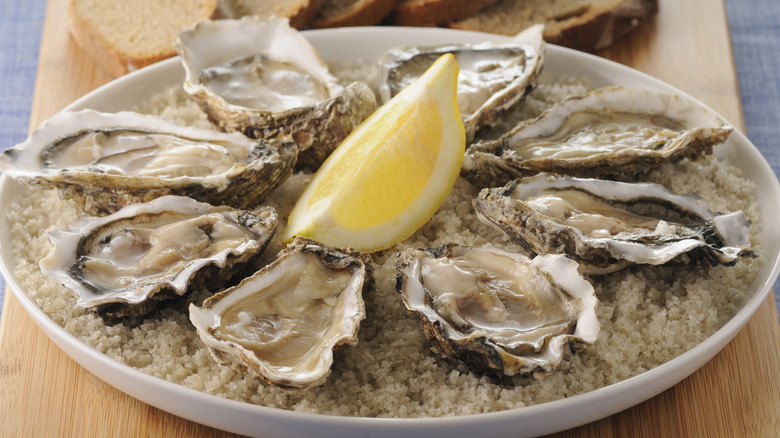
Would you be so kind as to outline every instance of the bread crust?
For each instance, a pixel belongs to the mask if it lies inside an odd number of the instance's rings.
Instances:
[[[643,22],[657,14],[659,5],[657,0],[626,0],[617,7],[608,11],[604,11],[581,23],[561,29],[559,33],[544,38],[550,43],[560,45],[584,51],[593,52],[603,49],[611,45],[616,41],[636,29]]]
[[[388,21],[390,24],[402,26],[434,26],[438,24],[451,22],[463,19],[496,2],[495,0],[402,0],[389,16]]]
[[[269,17],[273,15],[284,16],[289,19],[290,26],[300,30],[308,27],[317,15],[324,4],[324,0],[276,0],[272,1],[256,0],[219,0],[218,14],[218,18],[222,18],[237,19],[249,15],[256,15],[262,17]]]
[[[368,26],[380,23],[396,6],[399,0],[356,0],[351,7],[340,13],[336,13],[329,8],[329,1],[325,0],[320,12],[309,25],[314,28],[325,28],[355,26]]]
[[[95,62],[104,70],[113,77],[119,77],[142,66],[143,60],[139,62],[139,66],[122,56],[110,48],[97,36],[86,30],[89,26],[82,21],[74,11],[74,2],[71,1],[68,8],[69,28],[71,35],[74,39],[79,47]]]
[[[310,24],[315,18],[319,12],[324,2],[323,0],[310,0],[307,5],[299,10],[295,15],[290,17],[290,25],[297,29],[302,29],[310,25]]]
[[[658,0],[623,0],[602,8],[587,8],[580,13],[546,24],[544,38],[549,43],[589,52],[593,52],[608,47],[620,38],[628,34],[658,13]],[[466,19],[448,23],[448,27],[465,30],[489,32],[513,35],[532,24],[519,20],[514,21],[508,16],[501,17],[503,22],[516,23],[515,27],[505,26],[500,28],[483,24],[496,20],[506,4],[516,3],[511,7],[516,11],[522,9],[524,0],[501,0],[500,2]]]
[[[138,47],[138,53],[132,54],[123,52],[99,33],[92,24],[82,18],[76,9],[76,0],[71,0],[68,6],[69,31],[79,47],[98,65],[111,76],[118,77],[146,66],[171,57],[177,54],[174,43],[162,49],[151,49],[143,47]],[[217,1],[213,0],[210,9],[211,13],[202,18],[212,18],[216,12],[217,6]]]

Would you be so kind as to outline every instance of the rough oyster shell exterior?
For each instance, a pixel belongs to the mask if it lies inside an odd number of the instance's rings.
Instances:
[[[600,327],[595,311],[598,302],[593,288],[579,273],[575,262],[562,255],[543,255],[530,259],[520,254],[509,253],[490,246],[473,247],[451,244],[439,248],[410,250],[398,255],[396,287],[408,309],[420,315],[426,335],[436,341],[444,353],[458,359],[474,371],[503,376],[526,375],[544,376],[558,367],[567,354],[593,344],[598,338]]]
[[[740,257],[752,257],[756,254],[749,249],[750,220],[740,211],[724,214],[713,213],[700,197],[694,194],[678,195],[654,183],[628,183],[605,180],[556,177],[543,174],[514,181],[501,188],[483,189],[473,203],[479,220],[500,230],[535,253],[560,253],[568,255],[580,263],[580,271],[596,274],[612,272],[633,264],[661,265],[687,254],[689,259],[702,259],[713,265],[733,266]]]
[[[471,142],[478,134],[498,124],[502,116],[516,106],[535,86],[544,63],[545,44],[542,37],[543,25],[535,25],[507,40],[474,44],[445,45],[434,47],[405,46],[390,50],[379,59],[381,84],[379,89],[381,101],[385,103],[423,73],[437,58],[446,53],[453,53],[458,60],[460,71],[458,83],[458,101],[466,132],[467,142]]]
[[[497,187],[514,179],[544,172],[570,176],[604,178],[622,178],[635,175],[666,162],[689,158],[695,159],[711,153],[713,146],[725,141],[734,129],[717,115],[680,96],[649,90],[611,86],[591,91],[585,95],[568,98],[550,108],[536,118],[520,122],[513,129],[496,139],[476,142],[467,149],[461,174],[478,187]]]
[[[214,131],[180,126],[159,117],[130,112],[104,113],[91,110],[61,112],[45,122],[25,142],[3,152],[0,158],[0,168],[11,177],[22,181],[60,189],[63,198],[75,198],[83,210],[93,214],[113,213],[125,205],[148,201],[164,195],[182,195],[213,204],[226,204],[239,208],[252,208],[269,192],[284,181],[293,171],[298,149],[292,142],[282,143],[251,140],[240,134],[225,134]]]
[[[190,305],[190,318],[203,342],[209,347],[215,359],[222,364],[236,362],[252,370],[270,384],[283,387],[306,388],[322,384],[331,372],[334,348],[344,344],[355,345],[360,322],[366,317],[362,293],[373,286],[372,262],[367,254],[349,250],[340,250],[322,245],[312,240],[298,237],[279,254],[279,258],[239,284],[206,299],[201,307]]]
[[[339,85],[315,50],[302,35],[290,26],[286,18],[271,18],[245,17],[239,20],[205,20],[180,32],[177,44],[186,75],[183,87],[200,105],[211,121],[222,130],[240,132],[251,138],[288,140],[296,143],[300,150],[298,167],[316,168],[349,133],[376,108],[376,99],[369,86],[361,82],[354,82],[345,88]],[[223,89],[215,90],[214,79],[208,79],[215,70],[225,75],[227,84]],[[237,63],[251,63],[246,73],[234,74]],[[258,99],[250,101],[243,99],[248,95],[257,95]],[[273,75],[270,71],[278,67],[282,73]],[[257,72],[269,71],[267,76]],[[308,84],[302,90],[299,84]]]
[[[134,317],[146,314],[162,303],[178,298],[194,288],[204,285],[218,287],[261,254],[275,232],[278,217],[273,207],[262,207],[249,211],[222,206],[217,207],[182,196],[164,196],[147,203],[128,206],[111,215],[100,217],[84,217],[65,229],[50,232],[49,237],[54,245],[52,252],[40,261],[41,270],[78,294],[78,304],[110,318]]]

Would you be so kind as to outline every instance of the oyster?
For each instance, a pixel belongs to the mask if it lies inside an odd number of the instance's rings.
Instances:
[[[516,105],[535,85],[544,62],[544,41],[542,37],[543,25],[534,25],[510,39],[476,44],[448,45],[433,47],[419,47],[413,46],[401,47],[390,50],[379,59],[381,84],[379,89],[381,101],[385,103],[420,76],[444,53],[451,53],[456,56],[460,69],[458,80],[458,101],[466,132],[467,143],[479,132],[496,125],[504,114]]]
[[[48,120],[23,143],[0,154],[0,169],[15,179],[59,188],[64,197],[78,199],[83,209],[93,214],[114,212],[125,205],[147,201],[167,194],[184,195],[213,204],[228,204],[238,208],[248,208],[256,205],[265,195],[288,177],[293,169],[298,148],[292,143],[271,143],[250,140],[241,134],[228,134],[177,125],[162,118],[130,112],[104,113],[91,110],[62,112]]]
[[[151,312],[160,302],[177,298],[193,288],[203,285],[219,286],[240,269],[261,254],[273,235],[277,222],[277,215],[273,207],[261,207],[251,211],[239,210],[224,206],[217,207],[182,196],[163,196],[147,203],[128,206],[109,216],[82,218],[66,229],[53,231],[48,235],[54,246],[53,251],[39,262],[42,271],[79,294],[78,305],[95,310],[108,317],[138,316]]]
[[[294,141],[300,149],[299,167],[309,166],[316,168],[354,128],[376,108],[376,98],[368,85],[356,81],[345,88],[339,85],[313,47],[283,18],[245,17],[239,20],[205,20],[180,32],[177,43],[186,74],[184,88],[200,105],[211,121],[223,130],[241,132],[252,138],[265,139],[276,138]]]
[[[750,220],[740,211],[723,214],[713,213],[699,196],[674,194],[656,183],[627,183],[604,180],[556,177],[542,174],[532,177],[514,181],[501,188],[483,189],[473,203],[479,220],[500,230],[535,253],[565,253],[580,263],[582,272],[598,274],[612,272],[631,264],[661,265],[685,254],[694,259],[704,259],[712,265],[733,265],[739,257],[756,256],[749,248]]]
[[[436,340],[444,352],[459,359],[474,370],[493,372],[499,375],[534,374],[538,377],[552,372],[571,349],[578,350],[596,341],[601,327],[595,313],[597,301],[593,287],[579,273],[575,262],[562,255],[541,255],[531,259],[519,254],[507,253],[491,246],[471,247],[452,244],[440,248],[411,250],[399,255],[397,288],[407,308],[420,314],[427,336]]]
[[[478,187],[496,187],[516,178],[544,172],[583,177],[622,177],[637,174],[649,168],[671,160],[700,157],[711,152],[714,145],[724,142],[733,130],[717,115],[679,96],[648,90],[613,86],[595,90],[585,95],[568,98],[550,108],[536,118],[521,122],[498,139],[476,142],[468,147],[461,174]]]
[[[279,258],[239,284],[205,300],[201,308],[190,304],[190,318],[203,342],[209,347],[215,359],[223,364],[235,361],[253,370],[266,381],[277,386],[303,388],[319,385],[326,380],[333,362],[333,349],[342,344],[356,345],[359,323],[366,317],[362,294],[372,284],[370,256],[349,250],[343,251],[321,245],[309,239],[298,237],[279,254]]]

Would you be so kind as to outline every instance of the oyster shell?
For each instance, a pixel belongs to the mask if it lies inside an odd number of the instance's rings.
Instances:
[[[292,173],[298,148],[292,143],[272,143],[250,140],[241,134],[228,134],[177,125],[159,117],[128,112],[110,113],[85,110],[77,112],[61,112],[45,122],[24,142],[0,154],[0,168],[11,177],[22,181],[60,188],[63,197],[78,199],[83,209],[94,214],[114,212],[125,205],[147,201],[165,195],[186,195],[201,201],[216,204],[228,204],[238,208],[248,208],[258,204],[263,197]]]
[[[190,304],[190,318],[203,342],[209,347],[215,359],[223,364],[235,361],[253,370],[266,381],[276,386],[303,388],[319,385],[326,380],[333,362],[333,349],[342,344],[356,345],[360,321],[366,318],[362,292],[372,285],[370,256],[349,250],[343,251],[321,245],[309,239],[298,237],[279,254],[279,258],[239,284],[205,300],[201,308]]]
[[[514,181],[501,188],[483,189],[473,203],[479,220],[500,230],[535,253],[565,253],[580,263],[582,272],[598,274],[612,272],[632,264],[664,264],[685,254],[694,259],[704,259],[712,265],[734,265],[739,257],[751,257],[756,255],[749,248],[750,220],[740,211],[724,214],[713,213],[699,196],[674,194],[656,183],[629,183],[604,180],[556,177],[543,174]]]
[[[419,314],[422,318],[426,335],[436,340],[445,353],[457,358],[476,371],[486,371],[508,376],[533,373],[538,377],[552,372],[561,362],[570,349],[579,350],[596,341],[601,327],[595,313],[597,301],[593,287],[579,273],[575,262],[562,255],[541,255],[531,259],[519,254],[512,254],[490,246],[472,247],[451,244],[440,248],[411,250],[401,254],[398,263],[397,288],[407,308]]]
[[[717,115],[679,96],[648,90],[612,86],[591,91],[585,95],[568,98],[550,108],[536,118],[521,122],[500,138],[473,143],[467,149],[461,174],[478,187],[496,187],[516,178],[543,172],[582,177],[609,177],[620,178],[636,174],[668,161],[686,158],[696,158],[711,153],[713,146],[725,141],[734,129]]]
[[[239,210],[224,206],[217,207],[182,196],[163,196],[147,203],[128,206],[109,216],[97,217],[84,217],[65,229],[51,231],[49,237],[55,247],[40,263],[41,270],[78,294],[78,304],[112,318],[143,315],[151,311],[160,303],[184,295],[187,291],[204,284],[220,286],[241,268],[261,254],[273,235],[277,222],[277,215],[273,207],[261,207],[251,211]]]
[[[515,106],[535,85],[544,61],[544,41],[542,37],[543,25],[535,25],[507,40],[474,44],[446,45],[434,47],[405,46],[390,50],[379,59],[381,84],[379,89],[381,101],[385,103],[424,73],[438,57],[449,52],[456,56],[460,69],[458,81],[458,101],[466,132],[467,143],[471,141],[479,132],[494,126],[500,121],[501,116]]]
[[[183,87],[200,105],[211,121],[223,130],[241,132],[252,138],[264,139],[275,138],[294,141],[300,149],[299,167],[309,166],[316,168],[354,128],[376,108],[376,98],[368,85],[356,81],[345,88],[339,85],[313,47],[283,18],[245,17],[239,20],[205,20],[180,32],[177,43],[186,74]]]

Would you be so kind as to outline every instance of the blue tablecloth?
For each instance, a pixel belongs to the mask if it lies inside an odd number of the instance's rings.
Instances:
[[[759,149],[777,174],[780,170],[780,147],[776,139],[780,133],[780,63],[780,3],[776,0],[725,0],[746,123],[746,134]],[[0,140],[0,150],[9,147],[26,139],[37,70],[38,57],[45,12],[46,0],[0,0]],[[0,278],[0,316],[6,283]],[[776,304],[780,310],[780,283],[774,287]]]
[[[780,34],[780,3],[776,0],[725,0],[733,53],[737,72],[746,128],[745,133],[760,151],[772,168],[776,175],[780,175],[780,104]],[[774,284],[774,295],[777,308],[780,314],[780,279]],[[765,222],[764,226],[771,226],[770,222]]]
[[[47,0],[0,0],[0,150],[10,147],[25,140],[27,136],[38,65],[39,50],[44,22]],[[0,319],[2,315],[2,309],[6,285],[4,280],[0,277]],[[0,210],[5,214],[3,206],[0,206]]]

